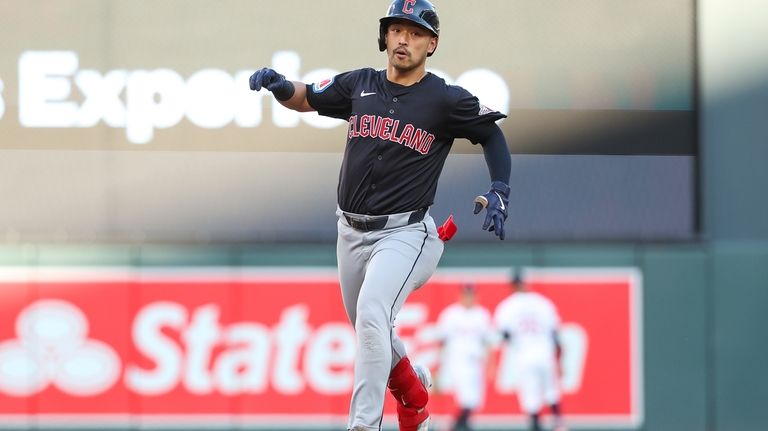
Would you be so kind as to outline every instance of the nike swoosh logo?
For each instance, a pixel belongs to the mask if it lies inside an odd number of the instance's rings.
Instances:
[[[504,210],[505,210],[505,206],[502,198],[499,193],[494,191],[494,192],[499,198],[500,203],[501,205],[501,209]]]
[[[361,97],[365,97],[367,96],[376,94],[377,93],[373,92],[368,93],[364,91],[361,91],[360,96]]]

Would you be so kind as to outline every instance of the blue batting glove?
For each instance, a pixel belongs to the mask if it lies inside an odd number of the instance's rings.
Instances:
[[[289,81],[281,74],[270,68],[262,68],[251,75],[249,82],[251,90],[258,91],[264,88],[273,93],[276,99],[283,101],[290,99],[293,95],[295,91],[293,83]]]
[[[502,240],[505,238],[504,227],[504,223],[507,218],[508,214],[507,210],[509,198],[510,187],[506,184],[500,181],[494,181],[491,186],[491,189],[486,193],[475,198],[474,214],[478,214],[484,207],[486,210],[486,217],[481,229],[493,232]]]

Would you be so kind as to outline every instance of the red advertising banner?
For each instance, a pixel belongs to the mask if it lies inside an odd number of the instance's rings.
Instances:
[[[342,307],[336,273],[331,269],[172,268],[156,269],[112,268],[0,268],[0,424],[26,426],[84,424],[110,426],[201,425],[217,428],[245,425],[267,429],[291,426],[314,428],[339,428],[345,425],[352,386],[356,338]],[[564,414],[570,427],[604,426],[634,428],[642,423],[642,321],[639,273],[634,269],[548,269],[526,271],[531,288],[555,302],[562,320],[563,355],[560,364]],[[440,271],[408,299],[396,322],[396,329],[407,346],[412,361],[436,368],[440,353],[435,323],[440,312],[457,299],[459,288],[469,280],[477,285],[478,301],[490,311],[510,293],[506,271],[461,269]],[[498,370],[487,383],[485,404],[473,419],[479,429],[526,423],[518,404],[511,361],[504,348],[496,348]],[[430,410],[436,423],[448,423],[456,408],[451,395],[437,392],[431,395]],[[395,424],[393,400],[386,401],[386,424]]]

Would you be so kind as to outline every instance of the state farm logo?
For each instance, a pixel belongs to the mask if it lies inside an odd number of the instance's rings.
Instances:
[[[15,396],[29,396],[41,392],[51,385],[68,394],[75,396],[90,396],[102,393],[114,385],[120,376],[121,362],[115,351],[108,345],[98,340],[88,339],[89,323],[83,312],[69,302],[49,299],[34,302],[23,310],[17,318],[15,327],[17,339],[0,342],[0,392]]]

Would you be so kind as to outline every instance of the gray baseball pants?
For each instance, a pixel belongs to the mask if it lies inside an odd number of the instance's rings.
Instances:
[[[368,232],[357,230],[350,226],[343,212],[337,209],[338,225],[337,258],[342,298],[347,315],[356,332],[357,346],[354,373],[354,387],[351,402],[348,428],[361,427],[367,430],[380,430],[388,379],[392,368],[406,355],[405,346],[394,330],[394,321],[409,294],[427,282],[435,270],[442,254],[444,245],[438,237],[434,221],[427,211],[422,221],[408,224],[409,213],[390,215],[386,226],[382,229]]]

